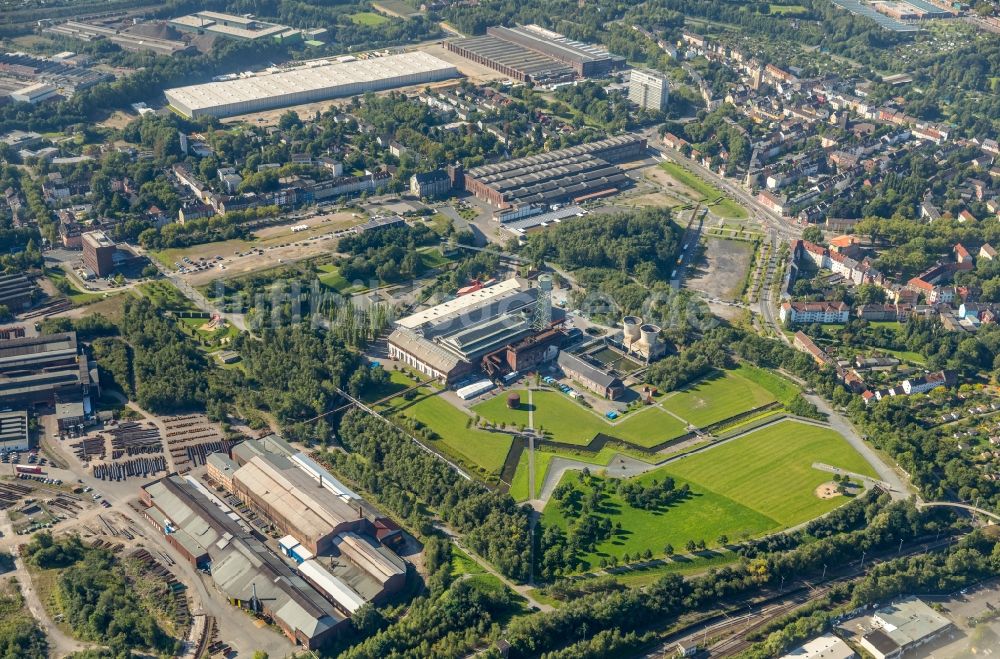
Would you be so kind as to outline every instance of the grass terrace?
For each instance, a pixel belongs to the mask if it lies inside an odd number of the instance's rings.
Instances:
[[[643,447],[650,447],[684,434],[686,430],[684,423],[668,413],[655,407],[647,408],[625,414],[622,419],[611,422],[560,392],[548,390],[537,390],[532,393],[532,403],[529,409],[528,392],[521,390],[521,404],[515,410],[507,407],[506,395],[500,394],[472,408],[474,412],[492,423],[518,427],[528,427],[529,411],[532,412],[534,428],[543,430],[549,439],[569,444],[586,445],[597,435],[603,433]]]
[[[508,434],[477,429],[467,426],[472,418],[440,396],[437,388],[427,384],[411,393],[408,400],[402,395],[384,405],[393,414],[405,416],[432,430],[438,438],[430,442],[431,446],[472,467],[478,468],[492,476],[498,475],[510,450],[512,439]],[[399,372],[390,372],[391,383],[377,392],[369,392],[366,397],[371,402],[402,391],[417,383],[411,377]]]
[[[797,388],[790,382],[757,368],[742,366],[734,370],[711,375],[686,389],[665,398],[662,403],[663,407],[697,427],[704,427],[758,407],[777,401],[788,402],[798,393]]]
[[[350,15],[350,19],[354,24],[372,27],[381,25],[390,21],[390,19],[384,15],[372,12],[359,12]]]

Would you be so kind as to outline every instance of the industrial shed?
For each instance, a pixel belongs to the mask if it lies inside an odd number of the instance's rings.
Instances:
[[[423,52],[412,52],[396,55],[344,62],[328,63],[322,62],[272,73],[266,73],[245,78],[194,85],[166,90],[165,95],[171,106],[189,118],[208,115],[220,117],[230,116],[433,82],[458,77],[458,69],[440,59]]]
[[[596,195],[616,192],[630,184],[630,179],[614,163],[645,157],[647,145],[645,138],[630,133],[589,143],[529,156],[476,167],[464,173],[464,187],[472,194],[501,208],[550,205],[558,202],[583,200]]]

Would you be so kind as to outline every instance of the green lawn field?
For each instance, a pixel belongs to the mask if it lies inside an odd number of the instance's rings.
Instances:
[[[600,558],[621,557],[626,553],[633,555],[649,550],[656,556],[662,558],[665,545],[672,544],[678,553],[684,553],[686,541],[704,539],[709,546],[716,545],[719,535],[726,534],[735,540],[742,535],[755,536],[777,526],[776,521],[733,500],[690,482],[692,494],[690,498],[664,510],[645,510],[631,507],[609,488],[597,512],[603,515],[610,515],[613,521],[621,524],[621,530],[609,539],[598,544],[595,552],[584,557],[592,569],[598,566]],[[567,529],[568,523],[556,501],[551,501],[546,505],[542,518],[544,523]],[[587,493],[590,489],[577,482],[578,472],[567,472],[560,483],[573,483],[576,488]],[[640,477],[639,481],[650,481],[654,478],[663,479],[663,473],[658,470]],[[675,478],[678,487],[687,481]]]
[[[397,406],[401,413],[431,428],[441,438],[433,442],[439,449],[451,454],[470,464],[479,466],[491,474],[498,475],[510,449],[512,440],[509,435],[470,428],[466,427],[468,416],[439,396],[427,395],[428,389],[422,388],[421,397],[409,404],[399,400]]]
[[[451,260],[443,255],[440,249],[431,247],[432,248],[424,248],[419,250],[420,258],[423,265],[429,269],[439,268],[451,262]]]
[[[352,22],[358,25],[371,26],[377,26],[389,22],[389,18],[380,14],[372,12],[359,12],[350,15]]]
[[[553,458],[562,457],[571,460],[593,464],[596,470],[608,467],[613,457],[620,452],[617,448],[606,447],[596,453],[590,453],[547,447],[535,449],[536,488],[535,497],[539,497]],[[526,449],[520,457],[515,475],[512,481],[509,493],[517,501],[523,501],[528,499],[529,480],[528,473],[528,453]]]
[[[831,480],[832,474],[812,468],[813,463],[818,462],[873,477],[877,476],[871,466],[834,430],[790,420],[785,420],[708,450],[667,465],[664,472],[733,499],[754,510],[773,519],[783,526],[791,526],[823,514],[844,503],[845,498],[821,499],[813,494],[818,486]]]
[[[804,14],[809,11],[806,7],[799,5],[789,5],[769,4],[770,15],[790,15],[794,16]]]
[[[363,286],[353,284],[341,275],[338,267],[331,264],[317,266],[317,270],[321,273],[318,277],[321,284],[326,287],[331,288],[342,294],[354,293],[364,290]]]
[[[528,451],[524,450],[520,457],[515,475],[511,483],[509,494],[518,502],[529,499]],[[540,494],[545,475],[555,454],[536,450],[535,455],[535,492],[532,498],[537,498]]]
[[[629,412],[619,421],[612,423],[558,391],[541,390],[533,392],[532,396],[534,429],[543,429],[548,437],[555,441],[583,445],[588,444],[597,434],[603,433],[646,448],[685,434],[685,426],[680,420],[657,408],[650,408]],[[521,390],[521,405],[516,409],[509,409],[506,404],[506,396],[501,394],[473,407],[474,412],[494,423],[502,423],[519,427],[528,425],[528,392]]]
[[[743,207],[724,195],[722,191],[675,163],[669,162],[664,162],[659,166],[676,180],[682,184],[694,190],[703,197],[703,201],[711,208],[712,212],[723,218],[730,219],[742,219],[747,218],[747,212]]]
[[[46,275],[51,282],[58,288],[67,290],[66,297],[72,304],[78,306],[87,305],[98,301],[104,299],[106,293],[94,292],[86,292],[79,289],[72,279],[70,279],[64,271],[58,268],[52,268],[47,271]]]
[[[663,399],[662,406],[698,427],[704,427],[780,399],[770,389],[787,396],[788,391],[781,380],[758,369],[739,369],[711,375],[690,387]]]
[[[791,420],[786,420],[710,449],[681,459],[637,477],[635,481],[645,484],[670,476],[679,485],[688,483],[693,497],[662,510],[648,511],[627,506],[610,486],[598,514],[608,515],[623,528],[621,533],[598,545],[597,551],[584,558],[592,564],[602,558],[650,550],[656,557],[662,557],[663,547],[668,542],[680,553],[688,541],[704,540],[709,547],[718,546],[718,536],[725,534],[732,541],[790,527],[817,517],[845,503],[847,498],[820,499],[816,494],[816,487],[831,480],[832,474],[812,468],[813,462],[821,462],[857,473],[876,476],[871,466],[836,431]],[[549,501],[542,516],[545,522],[567,528],[569,524],[556,501]],[[575,472],[567,472],[561,480],[583,490]]]

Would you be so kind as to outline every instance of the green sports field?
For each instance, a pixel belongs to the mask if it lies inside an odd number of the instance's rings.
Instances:
[[[758,407],[777,401],[780,397],[793,397],[795,393],[794,386],[761,370],[743,367],[732,371],[719,372],[704,379],[688,388],[667,397],[662,402],[662,406],[697,427],[704,427]]]
[[[678,553],[684,553],[687,540],[704,540],[710,545],[717,544],[716,539],[722,534],[728,534],[735,539],[741,535],[754,536],[775,527],[774,520],[719,494],[690,483],[692,494],[690,498],[667,509],[649,511],[630,507],[616,494],[612,493],[603,500],[597,512],[611,517],[614,523],[621,523],[621,530],[610,539],[598,544],[595,552],[584,557],[592,569],[598,565],[600,558],[621,557],[626,553],[633,555],[649,549],[656,557],[662,557],[665,544],[672,544]],[[556,501],[550,501],[543,512],[543,523],[566,529],[568,524]],[[577,482],[577,472],[566,472],[561,483],[572,483],[586,494],[590,490]],[[664,474],[658,471],[639,477],[639,481],[649,481],[653,478],[663,479]],[[686,481],[675,478],[678,487]]]
[[[667,465],[665,471],[676,477],[686,479],[733,499],[773,519],[782,526],[791,526],[825,513],[844,502],[844,498],[820,499],[813,494],[818,486],[831,480],[832,474],[812,468],[813,463],[821,463],[873,477],[877,476],[872,468],[839,433],[831,429],[791,420],[785,420],[703,452]]]
[[[380,14],[372,12],[360,12],[349,15],[352,22],[358,25],[371,26],[377,26],[389,22],[389,18]]]
[[[679,484],[688,483],[693,494],[691,498],[662,511],[648,511],[629,507],[612,493],[603,504],[603,510],[622,526],[622,533],[599,545],[589,561],[650,549],[656,555],[661,555],[664,544],[669,543],[680,553],[688,540],[705,540],[709,546],[717,545],[719,536],[725,534],[732,541],[790,527],[817,517],[845,503],[847,498],[820,499],[816,494],[817,487],[831,480],[832,474],[812,468],[813,463],[818,462],[875,477],[872,467],[835,430],[791,420],[786,420],[668,464],[635,478],[642,483],[670,476]],[[556,502],[549,501],[542,518],[549,523],[568,526]],[[564,482],[576,482],[575,471],[564,475]]]
[[[687,431],[683,422],[664,411],[653,407],[630,412],[616,422],[609,421],[560,392],[542,390],[532,392],[533,418],[534,428],[543,430],[551,440],[573,444],[586,445],[598,434],[603,433],[643,447],[649,447],[682,435]],[[489,421],[519,427],[528,425],[528,392],[521,390],[521,406],[512,410],[507,407],[505,395],[501,394],[473,407],[473,411]]]

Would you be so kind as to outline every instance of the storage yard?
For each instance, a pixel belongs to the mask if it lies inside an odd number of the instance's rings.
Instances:
[[[171,106],[180,113],[190,118],[207,115],[222,117],[332,99],[445,80],[459,76],[454,66],[424,52],[412,52],[404,54],[341,62],[317,61],[298,67],[272,73],[265,73],[236,79],[168,89],[164,93]]]

